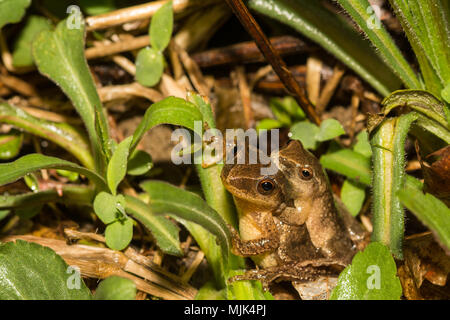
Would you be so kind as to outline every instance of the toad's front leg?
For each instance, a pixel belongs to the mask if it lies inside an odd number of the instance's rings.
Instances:
[[[243,229],[248,238],[248,230],[250,229],[255,231],[258,236],[253,239],[243,240],[235,229],[229,226],[232,236],[232,250],[233,254],[245,257],[255,256],[260,254],[274,251],[279,247],[280,239],[277,228],[272,216],[268,214],[248,214],[245,219],[240,220],[241,233]]]

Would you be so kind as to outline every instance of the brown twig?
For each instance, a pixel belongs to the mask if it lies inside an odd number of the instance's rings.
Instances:
[[[226,0],[229,5],[244,27],[253,38],[266,59],[272,66],[274,70],[278,75],[288,90],[295,98],[307,115],[310,120],[319,125],[321,121],[314,108],[306,96],[304,89],[300,87],[282,59],[278,53],[273,47],[258,24],[242,1],[243,0]]]

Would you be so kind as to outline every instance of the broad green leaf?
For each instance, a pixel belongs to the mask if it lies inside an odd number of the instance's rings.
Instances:
[[[8,160],[17,156],[21,148],[23,139],[23,133],[15,130],[7,134],[0,134],[0,160]]]
[[[130,213],[133,217],[143,224],[152,234],[155,238],[159,248],[167,254],[178,256],[182,256],[183,252],[181,249],[179,239],[179,228],[173,223],[164,217],[165,216],[155,214],[148,205],[148,204],[134,197],[129,196],[125,196],[126,202],[126,211]]]
[[[345,131],[342,126],[339,122],[338,120],[330,118],[325,120],[321,123],[319,132],[316,134],[315,139],[320,142],[330,140],[341,135],[345,134]]]
[[[202,114],[195,105],[183,99],[174,97],[169,97],[154,104],[146,111],[143,119],[134,132],[133,139],[131,146],[131,152],[135,149],[145,133],[153,127],[160,124],[170,124],[183,126],[191,130],[196,131],[197,134],[202,134],[202,121],[203,119]],[[200,124],[197,129],[195,125],[196,120]]]
[[[31,0],[0,0],[0,29],[5,25],[9,23],[16,23],[20,21],[25,13],[27,7],[31,4]]]
[[[357,216],[363,205],[365,197],[365,186],[361,184],[354,182],[350,180],[345,180],[342,187],[341,192],[341,199],[344,204],[348,210],[353,216]]]
[[[161,52],[166,48],[169,43],[172,34],[173,26],[173,16],[172,1],[168,1],[158,9],[152,18],[149,31],[150,39],[151,46],[155,49]]]
[[[116,9],[115,2],[114,0],[80,0],[79,2],[84,12],[85,12],[89,15],[98,15],[106,13],[112,11]]]
[[[372,151],[367,131],[363,129],[356,137],[357,141],[353,147],[353,150],[369,158],[372,156]]]
[[[364,32],[377,50],[378,55],[386,62],[386,65],[390,67],[394,73],[398,75],[406,86],[413,89],[417,88],[421,88],[421,83],[413,70],[402,54],[401,50],[397,46],[394,41],[377,16],[373,8],[372,11],[368,0],[338,0],[337,2],[342,6]]]
[[[372,190],[373,194],[373,219],[372,217],[373,227],[372,240],[380,242],[388,246],[396,257],[401,259],[403,255],[404,219],[404,211],[396,192],[403,188],[406,181],[405,166],[405,142],[411,123],[417,119],[417,115],[414,111],[396,118],[386,118],[374,133],[371,142],[373,153],[373,186]]]
[[[406,188],[399,190],[397,194],[402,204],[412,212],[428,227],[436,234],[440,241],[448,250],[450,247],[450,209],[441,201],[439,199],[428,193],[424,194],[422,191],[413,188],[407,187]]]
[[[153,48],[148,47],[140,50],[136,59],[136,80],[144,86],[151,87],[155,86],[160,80],[164,69],[164,58],[162,53]]]
[[[94,296],[94,300],[135,300],[136,295],[137,291],[135,283],[129,279],[116,276],[111,276],[101,281],[96,290]]]
[[[58,123],[40,119],[31,115],[19,108],[4,102],[0,102],[0,123],[7,123],[19,128],[32,134],[48,140],[60,146],[72,154],[85,166],[90,169],[94,169],[94,162],[90,150],[89,142],[86,136],[81,130],[66,123]]]
[[[269,130],[283,127],[283,123],[278,120],[274,119],[266,118],[267,119],[263,119],[257,123],[256,128],[258,130]]]
[[[127,173],[130,175],[137,176],[146,174],[149,170],[153,168],[153,164],[152,159],[149,153],[146,152],[141,150],[135,150],[129,159],[127,169]]]
[[[104,224],[109,224],[113,222],[117,219],[117,214],[118,210],[117,207],[118,201],[117,197],[106,192],[100,192],[95,198],[93,205],[94,210],[96,214]]]
[[[337,172],[349,178],[362,183],[366,185],[371,185],[371,168],[370,159],[360,154],[349,149],[342,149],[337,151],[332,152],[322,155],[320,159],[320,162],[324,168]]]
[[[291,132],[290,138],[292,139],[301,141],[305,149],[312,149],[314,150],[317,146],[317,142],[315,136],[319,131],[319,127],[312,123],[308,121],[302,121],[293,125],[290,129],[290,134]]]
[[[107,180],[111,193],[115,195],[118,186],[125,176],[127,171],[127,164],[132,137],[130,136],[122,141],[117,147],[112,156],[108,164],[107,171]]]
[[[158,181],[146,181],[141,184],[142,189],[150,196],[149,206],[154,213],[172,214],[181,218],[198,224],[207,230],[212,234],[216,236],[222,249],[224,262],[226,266],[228,260],[230,240],[230,232],[223,218],[201,198],[195,194],[176,187],[164,182]]]
[[[50,248],[41,246],[37,244],[20,240],[17,240],[15,243],[11,242],[0,244],[0,300],[91,300],[91,294],[89,290],[85,285],[77,268],[68,266],[63,259]]]
[[[330,298],[332,300],[399,300],[402,294],[402,287],[399,279],[397,276],[397,270],[395,262],[390,253],[388,248],[380,243],[374,242],[369,244],[363,252],[358,252],[353,259],[352,264],[346,267],[344,271],[340,274],[337,285],[333,291]]]
[[[247,2],[251,9],[277,20],[291,27],[316,42],[335,56],[369,83],[380,93],[384,96],[399,88],[401,84],[399,79],[377,54],[368,41],[351,25],[342,17],[326,9],[319,1],[303,0],[251,0]]]
[[[96,168],[97,172],[103,172],[106,162],[102,150],[106,150],[110,147],[101,145],[109,140],[108,134],[108,126],[96,88],[85,58],[84,53],[85,24],[83,19],[80,19],[80,24],[79,28],[73,28],[66,18],[59,23],[54,31],[44,31],[39,34],[32,44],[32,51],[34,59],[39,71],[60,86],[63,91],[70,99],[81,117],[88,132],[95,158]],[[102,127],[102,133],[106,136],[98,137],[96,126],[96,119],[98,126]]]
[[[106,227],[105,233],[105,237],[106,243],[109,248],[120,251],[124,249],[128,246],[132,239],[133,233],[133,219],[128,218],[124,220],[117,220]]]
[[[37,35],[42,31],[46,30],[50,30],[52,26],[51,22],[47,19],[41,16],[31,15],[27,20],[25,25],[18,36],[14,45],[13,56],[13,65],[16,67],[28,67],[34,64],[31,50],[31,46],[32,42]]]
[[[61,169],[76,172],[85,176],[92,180],[100,189],[107,189],[107,185],[103,178],[96,173],[90,170],[68,161],[53,157],[46,156],[41,154],[29,154],[24,156],[13,162],[0,164],[0,185],[2,185],[16,181],[28,174],[43,169]]]

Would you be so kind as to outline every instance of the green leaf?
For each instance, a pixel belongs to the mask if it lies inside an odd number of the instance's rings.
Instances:
[[[270,107],[272,112],[277,120],[283,124],[283,126],[290,126],[292,122],[291,117],[283,102],[278,99],[274,98],[270,100]]]
[[[371,46],[370,42],[365,39],[359,32],[342,17],[326,9],[319,1],[303,0],[250,0],[248,3],[249,7],[257,11],[291,27],[316,42],[335,56],[375,88],[380,93],[384,96],[399,88],[401,84],[398,78],[382,60]]]
[[[155,86],[160,80],[164,69],[164,58],[162,53],[153,48],[148,47],[140,50],[136,59],[136,80],[144,86],[151,87]]]
[[[22,219],[30,219],[32,218],[41,212],[42,208],[42,206],[33,206],[35,207],[28,206],[30,207],[19,208],[15,210],[14,209],[14,213]]]
[[[108,247],[114,250],[118,250],[119,251],[125,249],[132,240],[133,232],[133,219],[128,218],[124,220],[117,220],[106,227],[105,233],[105,237],[106,243]]]
[[[200,95],[194,92],[190,91],[189,91],[187,95],[187,100],[195,105],[200,111],[202,115],[204,121],[208,126],[210,128],[214,128],[216,127],[214,114],[211,105]]]
[[[115,2],[114,0],[81,0],[79,1],[80,5],[85,12],[90,15],[98,15],[106,13],[112,11],[116,9]]]
[[[122,207],[125,208],[124,198],[121,195],[117,196],[112,195],[106,192],[100,192],[95,198],[93,205],[94,210],[96,214],[104,224],[109,224],[113,222],[117,219],[118,213],[118,209],[117,207],[120,202],[122,202]]]
[[[96,290],[94,296],[94,300],[135,300],[136,295],[137,291],[135,283],[129,279],[116,276],[111,276],[101,281]]]
[[[101,150],[106,150],[110,147],[101,145],[110,140],[107,134],[109,132],[106,118],[102,109],[102,105],[84,55],[84,48],[85,26],[84,20],[80,19],[80,28],[69,28],[69,24],[67,18],[59,23],[54,31],[44,31],[39,34],[32,44],[32,51],[34,59],[39,71],[59,85],[64,92],[70,99],[81,117],[88,132],[94,154],[96,169],[100,174],[104,170],[106,162],[105,156]],[[98,137],[96,126],[96,121],[103,128],[102,134],[106,136]]]
[[[137,176],[146,174],[149,170],[153,168],[153,164],[152,159],[149,153],[146,152],[141,150],[135,150],[129,159],[127,169],[127,173],[130,175]]]
[[[414,89],[421,88],[421,84],[415,73],[406,60],[390,35],[383,25],[378,19],[374,10],[367,10],[370,8],[370,4],[368,0],[338,0],[338,3],[350,14],[357,24],[364,32],[368,38],[373,44],[377,50],[378,54],[386,63],[402,80],[407,87]]]
[[[126,202],[126,211],[130,213],[135,218],[145,226],[152,234],[155,238],[158,246],[164,253],[177,256],[182,256],[183,252],[180,245],[179,238],[179,228],[169,220],[164,217],[165,216],[155,214],[148,205],[148,204],[135,197],[125,196]]]
[[[230,232],[223,218],[201,198],[195,194],[176,187],[164,182],[158,181],[146,181],[141,184],[142,189],[149,194],[150,198],[149,206],[154,213],[172,214],[181,218],[198,224],[217,237],[217,239],[222,249],[223,257],[226,265],[230,249]]]
[[[337,172],[349,178],[362,183],[366,185],[371,185],[371,168],[370,159],[360,154],[349,149],[342,149],[337,151],[336,151],[325,154],[320,157],[320,162],[324,168]]]
[[[353,216],[357,216],[363,205],[365,197],[365,186],[359,183],[354,182],[350,180],[345,180],[342,187],[341,192],[341,199],[344,204],[348,210]]]
[[[76,172],[85,176],[92,180],[100,189],[105,189],[107,186],[103,178],[96,173],[90,170],[68,161],[53,157],[46,156],[41,154],[29,154],[24,156],[13,162],[0,164],[0,185],[2,185],[16,181],[28,174],[43,169],[61,169]]]
[[[391,251],[397,258],[402,259],[403,255],[404,221],[404,214],[403,209],[397,196],[397,191],[403,188],[406,182],[405,165],[405,142],[411,123],[417,119],[417,115],[414,111],[396,118],[386,118],[373,135],[371,142],[373,153],[373,202],[373,227],[372,240],[381,242],[389,247]]]
[[[31,50],[31,44],[34,39],[41,31],[46,30],[50,30],[52,26],[51,22],[47,19],[41,16],[31,15],[27,20],[25,25],[16,39],[14,46],[13,55],[13,65],[16,67],[28,67],[34,64],[32,55]]]
[[[317,142],[315,138],[319,131],[319,127],[314,124],[307,121],[302,121],[293,125],[290,130],[291,135],[290,138],[292,139],[301,141],[305,149],[312,149],[314,150],[317,146]]]
[[[21,148],[23,139],[23,134],[16,130],[14,130],[7,134],[0,134],[0,160],[8,160],[17,156]]]
[[[257,281],[237,281],[232,283],[227,286],[227,290],[228,300],[275,300],[269,291],[265,292],[263,290],[261,282]],[[229,277],[237,275],[242,275],[246,270],[230,270]]]
[[[18,240],[15,243],[11,242],[0,244],[0,300],[88,300],[92,298],[89,290],[85,285],[79,273],[76,269],[68,266],[61,257],[56,254],[52,249],[34,243]]]
[[[154,104],[146,111],[143,119],[134,132],[133,139],[131,146],[131,152],[135,149],[145,133],[153,127],[160,124],[170,124],[183,126],[201,135],[203,131],[202,122],[198,129],[194,126],[195,121],[202,121],[203,119],[202,114],[195,105],[183,99],[174,97],[168,97]]]
[[[57,170],[58,175],[63,176],[61,177],[66,177],[69,181],[74,182],[75,182],[79,179],[79,175],[78,173],[64,170]]]
[[[200,288],[195,297],[195,300],[226,300],[226,289],[217,290],[216,285],[212,282],[208,282]]]
[[[441,96],[443,100],[445,100],[449,105],[450,103],[450,81],[441,92]]]
[[[321,142],[333,139],[341,135],[345,134],[345,131],[342,126],[339,122],[338,120],[330,118],[325,120],[321,123],[319,132],[314,136],[316,140]]]
[[[41,206],[50,202],[57,202],[66,205],[91,206],[94,200],[95,195],[95,191],[93,187],[82,186],[66,184],[67,185],[62,186],[62,197],[56,189],[52,189],[15,195],[4,195],[0,196],[0,210],[6,209],[27,207],[34,206]]]
[[[294,120],[299,121],[306,119],[306,115],[305,114],[294,98],[290,96],[287,96],[283,98],[273,98],[270,100],[270,104],[271,108],[272,108],[276,106],[281,110],[285,110],[284,111],[289,114],[289,116],[293,118]]]
[[[340,274],[337,285],[333,291],[330,298],[332,300],[399,300],[402,294],[402,287],[399,279],[397,276],[397,270],[395,262],[390,253],[388,248],[380,243],[375,242],[369,244],[363,252],[358,252],[354,257],[351,265],[347,266],[344,271]]]
[[[158,9],[152,18],[149,31],[150,39],[151,46],[155,49],[161,52],[166,48],[170,41],[173,29],[173,16],[172,1],[168,1]]]
[[[24,176],[24,181],[27,186],[34,192],[38,192],[39,190],[39,181],[37,176],[33,173],[30,173]]]
[[[283,127],[283,123],[278,120],[274,119],[267,118],[259,121],[256,126],[256,130],[269,130]]]
[[[108,164],[107,171],[107,179],[108,185],[112,194],[115,195],[119,184],[125,176],[127,171],[127,164],[132,138],[131,136],[122,141],[117,147],[112,156]]]
[[[0,210],[0,221],[7,217],[9,215],[10,211],[11,210]]]
[[[0,123],[7,123],[19,128],[32,134],[48,140],[60,146],[72,154],[85,166],[90,169],[94,169],[94,162],[90,150],[89,142],[86,136],[81,130],[66,123],[58,123],[40,119],[31,115],[19,108],[4,102],[0,102]]]
[[[364,130],[359,133],[356,137],[357,143],[353,146],[353,150],[369,158],[372,156],[372,151],[367,131],[365,130]]]
[[[407,187],[398,191],[397,194],[402,204],[412,212],[428,227],[436,234],[442,244],[448,249],[450,249],[450,209],[441,201],[439,199],[428,193],[424,194],[421,190],[409,187]]]
[[[24,15],[27,7],[31,4],[31,0],[0,0],[0,29],[5,25],[9,23],[16,23],[20,21]]]
[[[435,121],[449,130],[449,125],[447,122],[444,110],[445,106],[442,102],[429,92],[421,90],[398,90],[391,94],[382,101],[383,108],[383,112],[385,115],[389,114],[392,109],[400,107],[407,106],[416,111]]]

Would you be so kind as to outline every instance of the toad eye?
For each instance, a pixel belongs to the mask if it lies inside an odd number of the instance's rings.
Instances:
[[[257,188],[259,193],[263,194],[264,195],[268,195],[272,193],[275,188],[275,182],[271,179],[267,178],[260,181],[259,182]]]
[[[304,180],[310,180],[313,176],[313,172],[311,168],[307,167],[304,167],[300,169],[300,177]]]

